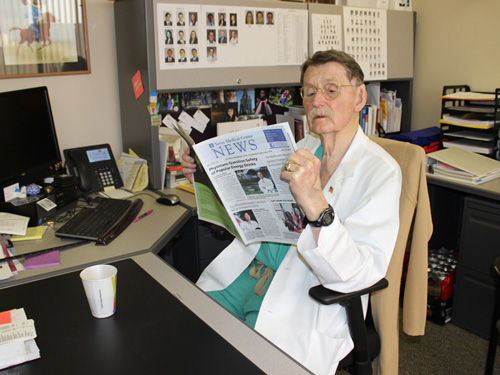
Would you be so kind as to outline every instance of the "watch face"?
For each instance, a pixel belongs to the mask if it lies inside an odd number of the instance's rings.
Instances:
[[[326,210],[323,220],[323,226],[328,226],[332,223],[334,219],[334,215],[333,211],[329,211],[331,210],[327,211]]]

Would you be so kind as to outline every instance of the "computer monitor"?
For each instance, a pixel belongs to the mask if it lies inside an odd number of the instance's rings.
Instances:
[[[47,87],[37,87],[20,90],[0,93],[0,128],[2,132],[0,146],[3,155],[0,159],[0,175],[1,201],[4,201],[3,188],[17,182],[21,186],[41,182],[44,178],[52,175],[55,165],[61,162],[61,157]]]

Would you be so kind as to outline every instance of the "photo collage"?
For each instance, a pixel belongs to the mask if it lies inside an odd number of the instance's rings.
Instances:
[[[206,6],[187,4],[159,4],[157,10],[157,17],[158,31],[157,41],[159,65],[160,70],[237,66],[272,65],[276,63],[276,57],[274,53],[277,44],[281,44],[285,41],[278,40],[278,26],[275,21],[286,18],[279,16],[279,8],[260,8],[229,6]]]
[[[285,112],[287,108],[295,104],[297,87],[287,87],[285,88],[264,88],[232,90],[203,91],[199,92],[167,93],[159,93],[157,106],[158,112],[164,115],[169,114],[176,119],[182,111],[192,112],[198,109],[202,109],[210,118],[212,127],[221,122],[229,122],[259,118],[265,118],[274,114],[281,114]]]

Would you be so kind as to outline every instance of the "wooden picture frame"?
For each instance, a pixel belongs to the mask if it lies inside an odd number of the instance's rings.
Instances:
[[[1,0],[0,5],[0,78],[13,78],[73,74],[86,74],[91,73],[87,29],[85,0]]]

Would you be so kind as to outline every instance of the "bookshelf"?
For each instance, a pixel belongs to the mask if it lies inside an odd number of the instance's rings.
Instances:
[[[499,141],[500,117],[500,87],[491,92],[472,92],[469,85],[451,85],[443,87],[440,125],[442,133],[443,147],[459,147],[500,160]]]

